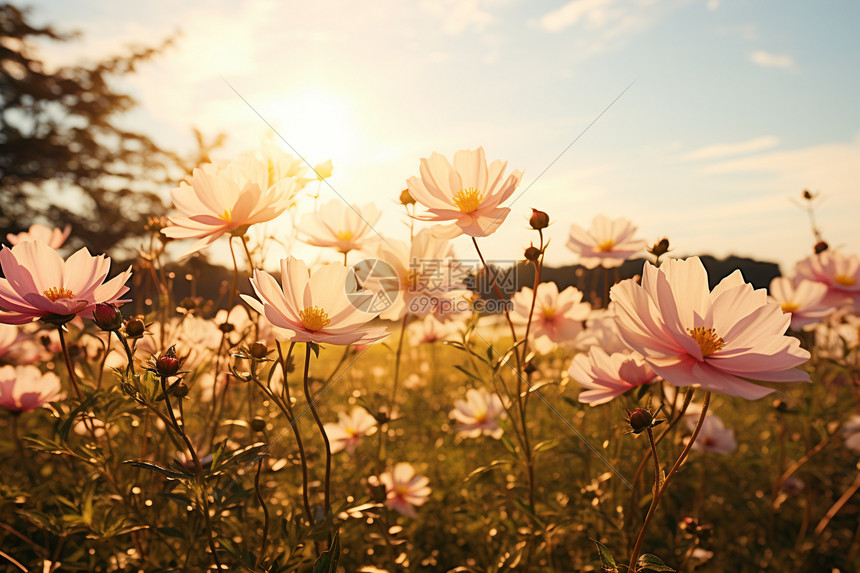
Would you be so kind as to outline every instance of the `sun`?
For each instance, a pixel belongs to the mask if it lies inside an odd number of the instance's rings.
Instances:
[[[353,114],[347,101],[333,93],[318,88],[306,90],[296,94],[268,102],[268,116],[272,125],[281,137],[312,165],[332,159],[337,167],[349,163],[355,156],[357,139]]]

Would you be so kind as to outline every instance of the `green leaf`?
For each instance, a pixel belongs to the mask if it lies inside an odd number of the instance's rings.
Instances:
[[[58,428],[58,435],[63,442],[67,441],[69,432],[78,415],[89,409],[91,405],[95,402],[99,395],[97,393],[93,393],[68,415],[68,416]]]
[[[131,460],[122,462],[136,467],[158,472],[173,479],[181,479],[191,477],[187,474],[181,473],[176,471],[170,470],[153,463],[144,461]]]
[[[340,548],[339,531],[336,531],[332,540],[331,547],[327,550],[323,552],[315,562],[313,568],[313,573],[336,573],[340,554]]]
[[[595,539],[589,539],[596,545],[601,563],[601,566],[604,571],[612,573],[617,573],[618,570],[617,565],[610,551],[606,546]]]
[[[637,561],[637,570],[641,570],[652,571],[658,573],[674,573],[676,570],[669,567],[658,557],[652,554],[642,554]]]
[[[470,378],[477,380],[481,380],[477,375],[464,367],[465,366],[459,365],[454,365],[455,368]]]

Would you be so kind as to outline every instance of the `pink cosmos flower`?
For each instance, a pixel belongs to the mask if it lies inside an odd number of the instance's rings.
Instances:
[[[545,282],[538,285],[538,293],[529,334],[535,343],[535,348],[538,352],[545,353],[551,351],[556,344],[570,344],[582,330],[583,322],[588,316],[592,305],[582,301],[583,293],[574,287],[568,287],[560,292],[555,282]],[[524,336],[533,297],[533,289],[525,287],[512,296],[513,310],[510,314],[511,321],[518,327],[518,335]]]
[[[51,372],[42,373],[37,367],[31,365],[19,366],[7,365],[0,367],[0,407],[13,412],[22,412],[31,411],[42,406],[51,401],[60,400],[63,396],[61,390],[60,380],[57,375]]]
[[[24,331],[20,326],[0,323],[0,364],[4,363],[9,364],[28,364],[36,362],[43,358],[45,353],[43,347],[34,340],[32,335]]]
[[[381,474],[378,478],[374,476],[369,480],[372,485],[384,485],[386,489],[386,506],[408,517],[415,518],[417,514],[414,507],[422,505],[428,500],[431,490],[428,486],[430,480],[426,476],[416,475],[415,469],[410,463],[402,462],[396,464],[392,471]]]
[[[119,298],[129,290],[124,284],[131,276],[131,267],[105,283],[110,266],[110,259],[103,255],[92,257],[85,247],[64,261],[54,249],[42,241],[25,241],[14,246],[10,249],[4,246],[0,252],[0,266],[5,277],[0,280],[0,323],[19,324],[40,320],[67,322],[76,315],[90,319],[95,305],[102,302],[117,304],[129,302]]]
[[[860,258],[856,255],[846,255],[836,250],[827,250],[819,254],[809,256],[796,264],[795,272],[798,277],[823,283],[828,286],[828,293],[823,302],[832,306],[842,306],[848,304],[853,304],[855,308],[860,309]]]
[[[504,179],[504,172],[508,163],[498,160],[487,165],[483,146],[473,150],[462,150],[455,153],[453,165],[441,154],[434,152],[431,156],[420,160],[420,177],[410,177],[407,181],[408,190],[415,200],[428,209],[425,215],[412,215],[416,219],[428,221],[453,221],[452,225],[439,225],[434,228],[434,234],[441,237],[452,238],[464,233],[473,237],[486,236],[496,231],[510,212],[510,208],[503,208],[499,205],[511,196],[522,178],[522,171],[515,171]]]
[[[368,246],[368,242],[376,238],[373,227],[379,220],[382,214],[372,203],[362,206],[352,206],[339,199],[332,199],[319,207],[315,212],[306,214],[302,218],[298,227],[301,241],[314,246],[332,248],[344,254],[354,250],[363,250]]]
[[[500,426],[498,420],[505,416],[503,404],[498,395],[491,393],[484,389],[477,389],[471,388],[466,393],[466,400],[455,400],[455,408],[449,412],[449,417],[457,422],[456,430],[459,436],[467,438],[476,438],[482,435],[486,435],[498,439],[503,435],[503,430]]]
[[[653,381],[656,374],[640,354],[630,351],[623,353],[607,354],[601,347],[591,347],[587,354],[579,354],[575,356],[568,372],[575,381],[586,389],[579,394],[578,400],[583,403],[588,403],[592,406],[603,404],[633,388]]]
[[[799,278],[791,279],[784,277],[776,277],[770,282],[770,299],[779,304],[784,312],[791,314],[791,329],[797,330],[816,323],[833,312],[835,308],[823,302],[828,292],[828,286],[823,283]]]
[[[618,283],[611,290],[621,336],[630,347],[643,355],[658,375],[673,385],[702,387],[707,390],[753,399],[769,394],[774,390],[754,384],[748,380],[775,382],[810,381],[809,375],[796,367],[809,360],[810,354],[801,348],[798,339],[784,335],[790,323],[790,316],[783,313],[778,304],[768,301],[765,290],[756,290],[744,281],[740,271],[733,272],[709,292],[707,273],[699,258],[693,257],[685,260],[667,260],[659,269],[647,262],[644,266],[641,286],[631,279]]]
[[[323,426],[331,447],[331,453],[336,453],[345,450],[349,454],[353,453],[363,437],[372,435],[377,430],[377,420],[362,407],[354,407],[350,413],[340,412],[337,423],[328,423]]]
[[[358,291],[352,269],[340,263],[331,263],[320,268],[310,275],[307,267],[303,261],[291,257],[281,261],[281,286],[268,272],[255,270],[251,282],[259,300],[247,295],[241,295],[243,300],[275,326],[292,331],[294,342],[311,342],[341,345],[360,343],[367,344],[385,338],[388,334],[385,328],[372,328],[367,325],[377,315],[361,311],[363,291]]]
[[[601,266],[607,268],[619,267],[624,261],[630,259],[638,252],[644,249],[647,243],[643,240],[632,238],[637,229],[629,220],[623,218],[611,219],[601,214],[594,218],[590,228],[586,230],[575,224],[571,226],[569,239],[567,247],[580,256],[579,263],[589,269]]]
[[[64,243],[70,234],[71,230],[71,226],[67,225],[62,229],[56,228],[52,228],[39,224],[32,224],[27,231],[16,234],[9,233],[6,237],[9,244],[13,246],[21,242],[38,240],[44,242],[54,249],[59,249]]]
[[[191,185],[184,182],[171,191],[173,202],[180,214],[169,218],[171,225],[161,231],[168,237],[178,239],[199,239],[182,256],[187,256],[208,246],[225,233],[234,236],[243,236],[251,225],[273,220],[291,206],[298,186],[295,178],[281,179],[270,186],[268,165],[262,161],[256,161],[250,156],[237,162],[229,163],[207,164],[193,170]]]

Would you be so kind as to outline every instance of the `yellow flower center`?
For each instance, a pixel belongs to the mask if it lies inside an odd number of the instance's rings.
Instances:
[[[328,325],[331,321],[327,313],[322,309],[317,306],[311,306],[305,308],[298,313],[303,326],[306,330],[314,332],[320,330]]]
[[[342,241],[348,241],[353,239],[355,235],[353,231],[346,230],[336,231],[336,236],[337,240]]]
[[[708,356],[720,350],[725,346],[725,342],[716,333],[714,328],[697,327],[687,330],[690,335],[696,342],[700,348],[703,358]]]
[[[75,297],[74,293],[70,290],[63,287],[51,287],[43,292],[43,295],[53,303],[59,299],[72,299]]]
[[[616,244],[613,239],[609,239],[597,245],[598,251],[603,252],[610,252]]]
[[[855,277],[846,275],[840,275],[835,276],[835,282],[841,286],[850,287],[855,286],[856,282]]]
[[[783,312],[787,313],[791,313],[796,312],[799,308],[799,304],[795,302],[786,302],[781,304],[781,308]]]
[[[232,221],[232,217],[231,210],[229,209],[225,209],[225,211],[218,217],[225,222],[229,223]]]
[[[398,484],[400,483],[394,485],[393,490],[394,494],[398,497],[404,497],[410,493],[410,490],[407,484]]]
[[[555,318],[556,314],[556,309],[552,307],[542,307],[542,313],[544,320],[551,320]]]
[[[461,212],[467,214],[476,211],[480,206],[483,198],[481,192],[477,189],[473,187],[469,187],[460,190],[454,195],[452,200]]]

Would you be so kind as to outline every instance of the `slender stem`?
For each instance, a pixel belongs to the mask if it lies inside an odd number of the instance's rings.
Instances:
[[[119,331],[112,331],[120,341],[126,354],[127,358],[127,369],[132,375],[136,374],[133,357],[134,359],[133,353],[125,337],[120,334]]]
[[[492,286],[500,302],[504,302],[505,298],[502,293],[497,283],[495,274],[486,262],[481,252],[475,237],[472,237],[472,241],[483,266],[490,278]],[[516,344],[517,340],[516,330],[510,316],[510,312],[505,305],[504,310],[504,314],[512,335],[512,344]],[[519,353],[517,351],[514,355],[517,362],[517,370],[521,370],[521,362]]]
[[[260,475],[263,462],[263,458],[261,457],[258,462],[257,472],[255,478],[255,492],[264,514],[264,521],[262,539],[258,557],[256,563],[257,568],[259,568],[264,558],[266,549],[269,526],[269,513],[264,499],[261,492],[260,483]]]
[[[58,329],[59,336],[67,370],[74,390],[76,395],[79,400],[83,400],[83,396],[80,390],[70,355],[68,351],[65,339],[63,326],[59,326]]]
[[[179,425],[175,416],[167,389],[167,377],[161,376],[160,378],[162,391],[165,401],[169,417],[176,431],[184,441],[194,462],[196,471],[196,477],[201,489],[200,496],[202,500],[203,510],[207,531],[207,539],[212,557],[218,571],[223,570],[217,554],[217,549],[214,543],[213,530],[209,507],[208,494],[205,487],[205,481],[203,477],[203,467],[198,455],[193,445],[187,435],[183,427]]]
[[[628,567],[629,573],[635,573],[637,561],[644,538],[651,520],[666,490],[671,479],[685,460],[700,432],[707,412],[710,400],[710,392],[707,392],[703,401],[702,410],[695,428],[688,442],[664,479],[661,484],[659,479],[660,475],[659,464],[657,464],[656,449],[652,434],[649,429],[649,439],[652,449],[652,453],[655,457],[656,476],[654,497],[635,543]]]
[[[294,419],[292,408],[292,400],[289,389],[287,367],[287,362],[292,353],[295,343],[291,343],[287,356],[283,355],[280,342],[276,342],[280,365],[282,370],[283,380],[283,399],[275,401],[281,408],[286,417],[295,437],[299,453],[300,462],[302,471],[302,488],[303,502],[308,521],[312,528],[315,524],[315,520],[310,507],[309,498],[309,481],[307,460],[300,433],[298,427],[298,421]]]
[[[314,400],[309,387],[309,371],[311,352],[311,343],[306,343],[306,348],[303,383],[304,392],[309,408],[317,424],[325,446],[326,459],[324,485],[324,507],[327,520],[331,512],[330,507],[330,490],[331,468],[332,455],[329,440],[324,428],[324,425],[316,409]]]
[[[663,439],[676,425],[682,418],[691,403],[694,391],[694,387],[689,387],[685,394],[684,401],[681,409],[656,439],[656,444],[659,444]],[[633,487],[633,492],[628,510],[628,516],[632,516],[637,494],[635,487],[651,454],[650,448],[643,457],[638,466],[631,483]],[[678,395],[677,390],[673,402],[673,408]]]
[[[815,531],[816,535],[820,535],[839,511],[851,498],[860,488],[860,474],[858,474],[854,481],[847,491],[840,497],[828,511],[816,527]]]
[[[401,325],[395,357],[394,378],[391,399],[391,408],[392,414],[397,402],[397,394],[400,376],[402,352],[407,321],[409,316],[408,312],[405,313],[401,322]]]

